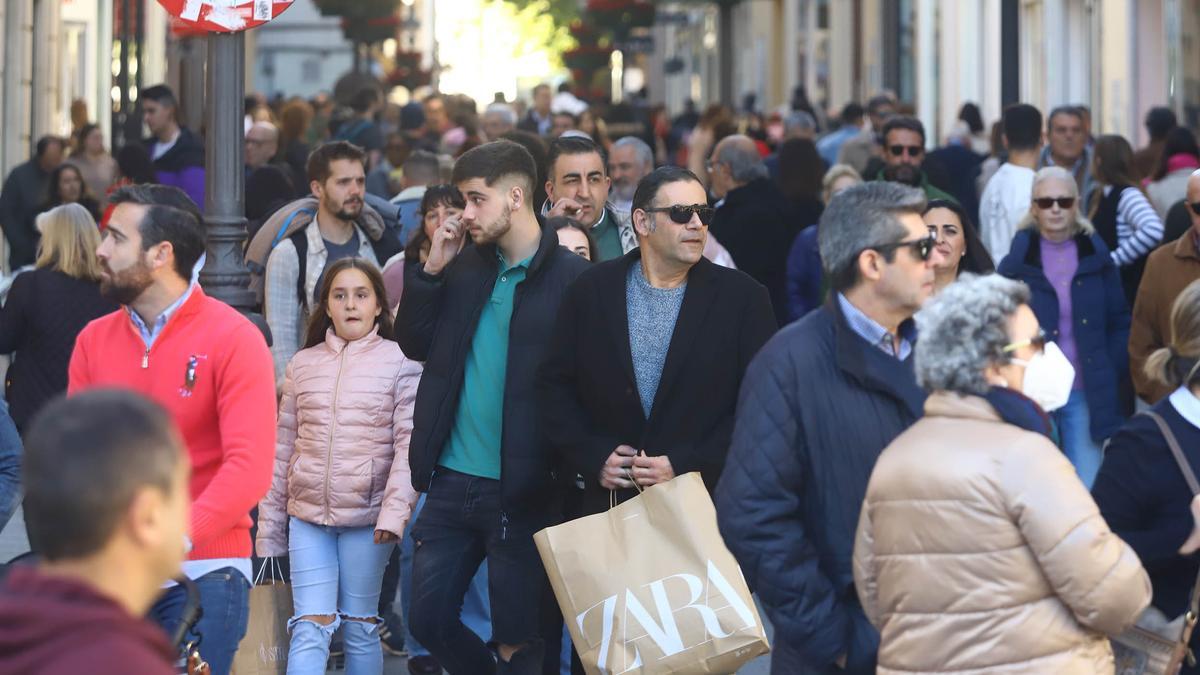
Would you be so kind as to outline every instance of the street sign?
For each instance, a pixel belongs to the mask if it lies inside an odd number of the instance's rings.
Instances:
[[[293,0],[158,0],[159,4],[173,17],[188,27],[203,31],[223,33],[238,32],[258,27],[270,21],[292,5]]]
[[[654,40],[652,35],[644,36],[632,36],[623,41],[617,43],[616,47],[626,54],[650,54],[654,52]]]

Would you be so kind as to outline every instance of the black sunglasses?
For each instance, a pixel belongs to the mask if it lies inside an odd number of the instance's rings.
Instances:
[[[690,222],[693,212],[698,216],[702,225],[706,226],[710,225],[715,213],[715,209],[703,204],[695,204],[693,205],[674,205],[667,207],[649,207],[642,209],[646,212],[651,213],[664,212],[668,213],[671,220],[678,224],[686,224]]]
[[[1195,215],[1200,215],[1200,202],[1189,203],[1189,206]]]
[[[1059,197],[1057,198],[1045,197],[1043,198],[1037,198],[1033,200],[1039,209],[1046,210],[1050,209],[1056,202],[1061,209],[1070,209],[1076,201],[1074,197]]]
[[[934,236],[930,235],[920,239],[914,240],[903,241],[871,247],[871,249],[881,252],[886,252],[898,249],[904,247],[908,247],[919,260],[926,261],[930,258],[938,239]]]
[[[916,145],[907,146],[903,145],[892,145],[888,147],[891,155],[895,157],[900,157],[906,153],[912,157],[919,157],[923,152],[923,147]]]

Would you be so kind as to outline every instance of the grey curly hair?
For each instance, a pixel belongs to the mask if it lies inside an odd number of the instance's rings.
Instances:
[[[984,395],[990,387],[982,373],[988,365],[1006,362],[1002,348],[1012,341],[1008,331],[1008,322],[1021,304],[1029,304],[1030,291],[1024,284],[995,274],[980,276],[964,273],[961,277],[928,302],[915,316],[919,337],[915,349],[915,371],[918,384],[927,391],[948,391],[965,394]]]

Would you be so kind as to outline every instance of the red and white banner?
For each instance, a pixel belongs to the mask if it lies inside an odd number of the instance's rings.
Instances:
[[[292,5],[293,0],[158,0],[159,4],[173,17],[188,27],[211,32],[238,32],[258,27],[270,21]]]

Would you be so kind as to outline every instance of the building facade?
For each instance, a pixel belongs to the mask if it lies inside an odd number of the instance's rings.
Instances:
[[[941,141],[954,123],[963,101],[978,103],[987,122],[997,120],[1005,104],[1023,101],[1047,110],[1061,104],[1082,104],[1092,108],[1094,133],[1121,133],[1138,146],[1146,141],[1142,120],[1149,107],[1170,105],[1184,124],[1200,129],[1200,0],[742,0],[726,14],[732,20],[733,100],[725,102],[739,105],[746,93],[754,93],[760,110],[787,104],[795,87],[803,85],[813,104],[833,113],[850,100],[863,101],[880,91],[891,91],[927,124],[931,143]],[[688,97],[702,104],[719,100],[718,42],[720,14],[715,8],[680,2],[660,5],[654,56],[647,63],[651,97],[677,112]]]

